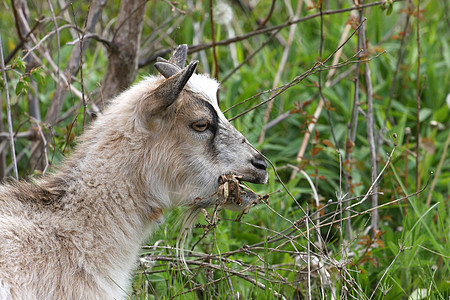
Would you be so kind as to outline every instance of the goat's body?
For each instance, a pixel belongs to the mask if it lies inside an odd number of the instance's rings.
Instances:
[[[163,209],[190,204],[193,209],[209,206],[214,200],[209,198],[217,189],[219,175],[229,173],[240,175],[246,180],[261,183],[267,180],[265,166],[256,150],[246,144],[245,138],[230,125],[218,108],[215,99],[216,82],[193,73],[192,63],[187,69],[167,79],[160,77],[150,77],[120,95],[83,135],[77,149],[58,171],[33,183],[16,182],[0,187],[0,298],[25,299],[123,299],[126,295],[139,248],[155,225],[161,222]],[[181,91],[191,75],[192,83],[187,91]],[[167,72],[173,71],[169,62]],[[172,85],[178,90],[173,94]],[[184,80],[180,86],[179,77]],[[198,203],[193,201],[202,198]]]
[[[159,157],[146,157],[141,149],[133,149],[134,138],[143,138],[138,136],[128,137],[126,131],[130,120],[129,116],[135,104],[125,100],[105,113],[99,121],[86,132],[80,145],[62,169],[49,177],[38,180],[35,184],[20,182],[0,187],[0,287],[5,294],[9,291],[14,299],[122,299],[128,290],[130,277],[141,244],[148,235],[153,224],[162,220],[162,209],[169,206],[163,199],[169,199],[168,190],[152,189],[149,184],[159,182],[142,177],[148,164],[156,164]]]
[[[104,174],[104,169],[98,169],[98,173],[86,174],[80,177],[75,174],[60,174],[40,182],[38,186],[27,183],[19,183],[14,186],[2,188],[0,203],[0,289],[8,290],[15,299],[122,299],[129,285],[129,280],[141,242],[145,239],[153,222],[162,217],[162,211],[157,205],[142,209],[137,201],[145,198],[137,194],[134,186],[130,186],[115,174]],[[110,176],[108,180],[98,178],[103,175]],[[40,195],[40,199],[35,196]]]

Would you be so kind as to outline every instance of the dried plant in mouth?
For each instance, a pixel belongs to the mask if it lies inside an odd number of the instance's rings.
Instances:
[[[192,224],[195,220],[198,213],[202,213],[207,224],[196,224],[195,227],[204,229],[204,233],[195,243],[192,247],[193,250],[197,244],[206,237],[209,232],[220,222],[220,213],[223,208],[235,211],[240,211],[240,213],[236,219],[236,221],[240,221],[243,215],[248,213],[250,208],[262,201],[268,201],[269,195],[267,194],[262,196],[255,193],[248,187],[244,185],[240,182],[241,177],[230,173],[230,174],[221,175],[218,180],[219,186],[216,192],[212,195],[204,199],[197,199],[194,203],[198,205],[198,202],[215,196],[216,202],[211,216],[204,207],[197,206],[198,210],[196,211],[191,211],[184,220],[185,229],[191,228],[191,226],[187,227],[186,224]],[[187,230],[181,230],[181,233],[178,239],[179,248],[184,248],[184,244],[186,239],[187,234]],[[187,269],[189,269],[185,263],[184,252],[181,252],[181,258]]]
[[[244,214],[248,212],[251,206],[254,206],[262,200],[268,200],[268,195],[261,196],[255,193],[248,187],[244,185],[240,182],[241,177],[233,174],[224,174],[219,177],[219,187],[217,192],[218,198],[218,205],[224,205],[227,209],[237,211],[242,211],[239,218]]]
[[[267,201],[269,195],[259,195],[254,192],[248,187],[244,185],[240,181],[242,177],[230,173],[221,175],[218,180],[219,186],[213,194],[203,198],[197,198],[192,202],[191,207],[187,212],[181,223],[182,227],[177,242],[178,248],[184,248],[184,244],[189,230],[194,227],[199,228],[203,228],[205,231],[202,237],[196,242],[192,248],[201,240],[206,236],[211,229],[215,228],[220,221],[220,213],[223,208],[234,211],[239,211],[240,213],[235,221],[240,221],[243,215],[248,213],[250,208],[262,201]],[[203,214],[206,225],[198,224],[194,224],[199,214]],[[214,209],[211,216],[206,209],[214,205]],[[182,261],[184,255],[181,251]],[[215,205],[213,204],[215,200]]]

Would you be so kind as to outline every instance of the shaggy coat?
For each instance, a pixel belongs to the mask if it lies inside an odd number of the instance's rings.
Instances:
[[[152,228],[163,221],[163,210],[187,204],[192,209],[210,206],[215,200],[209,197],[217,190],[219,175],[231,173],[242,176],[242,180],[258,183],[267,182],[266,165],[262,157],[227,120],[218,107],[216,97],[218,83],[205,76],[193,74],[197,63],[193,63],[184,69],[184,59],[160,62],[158,68],[164,76],[148,77],[114,99],[109,107],[83,134],[75,151],[55,173],[31,183],[17,182],[0,186],[0,299],[122,299],[126,297],[132,273],[140,246],[148,236]],[[177,49],[185,57],[186,47]],[[200,201],[194,201],[198,198],[206,198]]]

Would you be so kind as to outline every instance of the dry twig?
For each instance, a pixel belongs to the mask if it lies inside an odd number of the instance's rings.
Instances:
[[[416,155],[415,159],[416,165],[416,190],[419,190],[420,184],[419,161],[420,163],[420,72],[421,62],[420,27],[420,0],[418,0],[416,13],[416,19],[417,17],[416,24],[416,30],[417,52],[418,50],[417,57],[417,67],[416,90]]]
[[[14,171],[14,175],[17,180],[18,180],[18,173],[16,156],[15,149],[12,120],[11,113],[11,106],[9,94],[8,83],[6,74],[4,58],[3,51],[3,46],[1,37],[1,33],[0,36],[0,56],[2,72],[5,91],[6,102],[7,112],[7,117],[9,132],[10,145]]]

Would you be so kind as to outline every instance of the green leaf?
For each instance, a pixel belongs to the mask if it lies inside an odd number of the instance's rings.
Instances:
[[[38,66],[40,67],[33,68],[30,72],[31,75],[33,79],[37,82],[42,83],[40,84],[45,84],[45,73],[42,67]]]
[[[386,10],[386,15],[389,16],[392,12],[393,8],[393,4],[391,0],[387,0],[387,1],[381,4],[380,6],[381,10]]]
[[[393,4],[389,2],[387,9],[386,15],[389,16],[392,12],[393,8]]]
[[[203,12],[201,10],[197,10],[193,12],[192,17],[193,21],[195,21],[199,22],[203,20],[204,16]]]
[[[27,94],[29,89],[30,89],[30,79],[26,76],[22,76],[16,86],[16,87],[15,91],[16,95],[25,94]]]
[[[17,57],[11,65],[12,68],[17,70],[17,69],[21,71],[21,72],[25,72],[26,64],[22,57]]]
[[[16,87],[15,91],[16,95],[20,95],[22,92],[24,88],[24,83],[20,81],[19,81],[16,86]]]
[[[26,83],[22,81],[18,83],[16,87],[16,94],[17,96],[23,93],[26,94],[28,92],[26,87]]]

